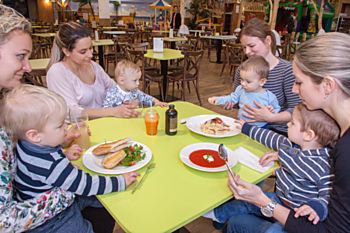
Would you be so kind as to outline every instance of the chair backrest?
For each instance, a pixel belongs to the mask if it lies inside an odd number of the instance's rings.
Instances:
[[[178,50],[185,51],[189,51],[193,50],[194,46],[190,44],[185,44],[177,42],[176,43]]]
[[[245,54],[243,49],[243,45],[239,44],[229,43],[227,43],[225,49],[226,61],[230,64],[236,66],[238,66],[243,62]]]
[[[30,72],[30,74],[26,72],[24,73],[23,78],[26,84],[27,83],[32,84],[36,86],[43,87],[47,87],[44,82],[43,79],[44,76],[46,76],[46,70],[34,70]]]
[[[197,49],[199,43],[200,37],[196,36],[192,35],[194,34],[189,34],[187,37],[187,41],[189,45],[192,45],[194,50],[198,50]]]
[[[148,42],[143,42],[145,43],[140,43],[130,44],[129,47],[133,50],[142,50],[140,49],[144,50],[147,50],[147,48],[149,44]]]
[[[190,74],[196,77],[197,80],[199,74],[201,61],[204,53],[204,50],[199,50],[201,51],[184,51],[180,52],[184,55],[184,78],[189,74]]]
[[[129,45],[130,43],[131,45],[131,41],[130,39],[120,38],[113,38],[114,44],[115,61],[117,64],[119,56],[120,57],[126,57],[125,50]]]

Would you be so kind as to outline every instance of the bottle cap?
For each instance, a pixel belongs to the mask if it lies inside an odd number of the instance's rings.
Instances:
[[[175,107],[173,106],[175,105],[171,104],[170,103],[169,108],[173,108],[172,109]]]

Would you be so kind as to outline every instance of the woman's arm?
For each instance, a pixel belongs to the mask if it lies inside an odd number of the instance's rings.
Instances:
[[[87,109],[89,119],[95,119],[105,117],[109,117],[111,116],[119,118],[125,118],[138,117],[141,113],[134,110],[133,109],[137,108],[137,106],[127,105],[122,105],[124,106],[119,106],[111,108],[91,109]]]

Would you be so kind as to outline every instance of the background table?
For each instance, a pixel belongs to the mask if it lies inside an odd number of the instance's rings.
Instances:
[[[56,35],[56,33],[35,33],[31,35],[33,36],[44,37],[44,38],[51,37],[55,37]]]
[[[164,41],[171,42],[171,49],[175,49],[176,48],[175,46],[175,42],[187,41],[187,38],[177,37],[169,38],[171,37],[164,37]]]
[[[222,63],[221,58],[222,42],[222,40],[234,40],[238,38],[235,36],[200,36],[200,38],[204,38],[213,39],[217,40],[217,59],[216,63]]]
[[[235,151],[240,145],[260,157],[269,149],[241,134],[233,137],[223,138],[210,138],[189,131],[185,125],[179,124],[177,136],[169,136],[165,134],[165,108],[155,107],[160,116],[157,136],[147,136],[143,118],[122,119],[114,118],[104,118],[90,121],[89,125],[92,133],[91,140],[92,145],[111,140],[115,140],[127,137],[133,137],[134,141],[142,143],[149,147],[153,154],[150,163],[156,163],[156,167],[149,171],[145,180],[138,188],[135,193],[131,194],[132,189],[137,185],[133,183],[126,191],[98,196],[102,203],[125,231],[135,233],[149,233],[172,232],[197,218],[208,211],[232,198],[232,194],[227,186],[227,171],[214,173],[195,170],[187,166],[180,160],[179,155],[182,148],[193,143],[207,142],[219,144],[223,143],[229,148]],[[174,103],[177,110],[179,119],[202,114],[216,114],[211,111],[193,104],[179,101]],[[238,163],[232,170],[239,174],[246,181],[257,183],[270,175],[277,165],[264,173],[260,173]],[[88,170],[80,159],[73,162],[91,174],[97,174]],[[144,175],[146,167],[137,171]]]
[[[184,55],[182,55],[180,50],[168,49],[164,48],[163,51],[163,53],[154,53],[152,48],[147,50],[147,54],[145,54],[145,58],[149,58],[153,59],[160,60],[161,66],[161,74],[162,74],[164,78],[163,85],[163,89],[164,99],[165,97],[166,91],[168,80],[167,82],[168,63],[169,60],[179,59],[184,58]],[[169,94],[168,97],[170,97]]]
[[[103,46],[114,45],[114,42],[110,39],[102,39],[98,41],[93,40],[93,42],[92,40],[93,46],[97,46],[98,48],[99,63],[102,68],[104,69],[104,61]]]

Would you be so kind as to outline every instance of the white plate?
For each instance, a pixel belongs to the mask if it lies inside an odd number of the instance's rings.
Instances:
[[[146,154],[144,160],[138,162],[133,166],[117,166],[111,169],[107,169],[105,168],[101,165],[101,161],[103,160],[106,155],[104,155],[96,156],[92,154],[93,149],[98,146],[105,143],[102,143],[94,146],[87,150],[83,156],[82,163],[90,170],[98,173],[107,174],[121,174],[137,170],[143,167],[150,161],[152,157],[152,153],[150,149],[148,147],[141,143],[137,142],[132,142],[131,145],[137,144],[142,146],[143,147],[142,151]]]
[[[234,136],[241,133],[242,132],[235,127],[239,124],[234,123],[235,119],[228,117],[220,115],[199,115],[197,116],[191,117],[187,120],[186,125],[188,129],[198,134],[199,134],[210,137],[217,138],[229,137]],[[218,117],[223,120],[226,124],[231,125],[231,128],[232,132],[226,135],[213,135],[202,132],[199,128],[199,125],[204,123],[205,121]]]
[[[227,169],[226,165],[219,167],[213,168],[203,167],[195,164],[189,159],[189,155],[194,151],[204,149],[209,149],[213,150],[218,151],[219,144],[211,143],[197,143],[186,146],[180,152],[180,158],[184,164],[185,164],[190,167],[201,171],[212,172],[217,172],[226,171]],[[237,156],[235,154],[231,149],[227,148],[228,158],[228,166],[231,168],[235,166],[237,164],[238,160]]]

